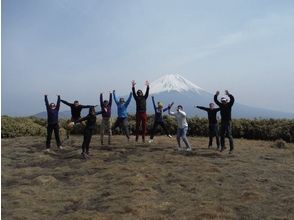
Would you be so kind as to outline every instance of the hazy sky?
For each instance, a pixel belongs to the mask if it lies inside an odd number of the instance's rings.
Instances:
[[[239,103],[276,110],[294,112],[294,0],[176,0],[15,0],[2,0],[2,114],[17,115],[31,115],[45,110],[43,96],[47,92],[50,101],[56,101],[56,95],[61,94],[64,99],[71,101],[78,99],[83,104],[98,104],[98,93],[116,89],[118,94],[127,94],[131,88],[130,80],[135,79],[138,83],[138,88],[142,88],[145,79],[152,81],[163,75],[177,73],[210,92],[227,89],[233,93]]]

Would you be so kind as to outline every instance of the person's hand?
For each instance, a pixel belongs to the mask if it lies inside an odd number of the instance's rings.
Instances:
[[[217,95],[217,96],[221,93],[218,91],[217,90],[215,95]]]
[[[133,88],[136,84],[135,80],[132,80],[133,81],[131,81]]]
[[[225,94],[228,95],[230,94],[228,90],[225,90]]]
[[[147,81],[149,80],[145,81],[145,85],[148,86],[149,86],[149,81]]]

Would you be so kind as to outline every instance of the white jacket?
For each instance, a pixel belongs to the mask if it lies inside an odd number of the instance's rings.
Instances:
[[[184,111],[180,110],[179,110],[175,113],[176,112],[171,112],[169,108],[168,113],[171,115],[176,117],[178,127],[181,128],[188,127],[188,124],[186,118],[186,113]]]

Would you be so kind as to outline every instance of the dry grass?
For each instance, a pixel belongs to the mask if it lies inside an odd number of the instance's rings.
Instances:
[[[233,155],[229,155],[227,151],[220,153],[213,149],[207,149],[207,138],[190,138],[195,151],[189,155],[180,154],[174,150],[176,146],[175,138],[171,140],[165,137],[156,137],[154,144],[126,143],[125,137],[115,135],[113,145],[109,148],[98,146],[99,137],[94,135],[91,150],[91,158],[86,161],[79,158],[82,136],[75,136],[65,143],[66,148],[62,150],[56,150],[49,154],[43,152],[44,144],[44,138],[28,137],[2,140],[2,219],[66,219],[70,220],[97,219],[227,219],[294,219],[294,145],[289,144],[286,149],[273,148],[271,142],[239,140],[235,141],[235,151]]]

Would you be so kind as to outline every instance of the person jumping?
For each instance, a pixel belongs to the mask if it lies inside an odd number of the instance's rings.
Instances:
[[[183,106],[182,105],[178,105],[177,108],[177,112],[171,112],[171,109],[172,105],[169,105],[168,112],[171,115],[176,117],[178,127],[177,130],[177,135],[178,151],[182,151],[183,149],[181,146],[181,140],[185,143],[186,147],[185,151],[189,152],[193,151],[192,150],[191,146],[188,140],[186,135],[188,130],[188,124],[186,118],[186,114],[183,110]]]
[[[123,127],[125,134],[129,142],[130,137],[129,134],[129,132],[128,115],[127,110],[128,106],[130,103],[132,96],[132,92],[130,93],[128,98],[126,102],[123,97],[121,97],[118,102],[116,95],[115,90],[113,90],[113,97],[115,102],[117,106],[117,112],[118,116],[112,128],[113,130],[117,128],[118,127]]]
[[[84,136],[82,145],[82,149],[81,158],[84,159],[88,159],[89,157],[89,147],[91,140],[93,132],[96,126],[96,115],[101,114],[102,114],[102,111],[96,113],[94,105],[89,108],[89,114],[85,117],[81,118],[74,122],[70,122],[76,124],[82,122],[82,121],[86,121],[86,126],[84,130]]]
[[[95,107],[92,105],[82,105],[78,102],[80,101],[75,100],[74,103],[70,103],[62,99],[61,98],[61,102],[70,107],[71,111],[71,118],[70,122],[74,122],[80,119],[81,117],[81,112],[83,108],[88,108]],[[67,139],[69,138],[70,130],[72,129],[68,128],[66,130]]]
[[[104,134],[105,130],[107,131],[108,135],[108,143],[110,146],[111,142],[111,138],[112,134],[111,127],[111,114],[112,98],[112,94],[110,91],[109,96],[109,100],[104,100],[103,102],[103,95],[101,92],[100,97],[100,103],[102,114],[102,119],[100,129],[100,133],[101,145],[105,144],[104,143]]]
[[[230,101],[228,101],[226,97],[222,97],[220,103],[218,100],[219,91],[217,91],[214,97],[214,99],[215,103],[219,106],[220,110],[221,118],[221,125],[220,129],[221,143],[221,153],[225,148],[225,136],[229,137],[230,149],[229,153],[231,154],[233,152],[234,148],[233,138],[232,133],[231,111],[235,100],[233,96],[227,91],[229,90],[225,90],[225,94],[230,97]]]
[[[49,104],[47,95],[44,95],[46,108],[47,112],[47,124],[48,122],[47,129],[46,147],[46,151],[49,152],[50,152],[51,139],[53,131],[55,136],[57,146],[61,149],[63,149],[60,139],[59,130],[58,117],[60,105],[60,95],[58,95],[57,104],[53,103],[50,103],[50,106]]]
[[[157,106],[156,106],[154,98],[154,96],[152,96],[152,100],[155,113],[154,120],[153,129],[152,127],[149,143],[151,143],[153,142],[154,134],[159,124],[163,129],[167,136],[171,138],[172,137],[169,132],[164,122],[162,114],[169,109],[167,108],[169,107],[163,108],[163,104],[160,102],[157,103]],[[170,107],[173,103],[169,105]]]
[[[146,101],[148,97],[149,93],[149,83],[147,80],[145,83],[146,87],[147,85],[145,94],[144,96],[142,90],[137,90],[137,92],[135,91],[135,87],[136,83],[133,79],[132,84],[132,90],[133,96],[136,102],[136,132],[135,130],[136,136],[136,143],[138,140],[139,134],[139,130],[141,123],[142,125],[142,141],[145,142],[146,127],[147,123],[146,105]]]
[[[214,135],[216,137],[217,149],[218,151],[220,147],[220,146],[218,130],[217,117],[217,112],[220,111],[220,108],[214,108],[214,103],[210,103],[209,106],[209,108],[201,106],[195,106],[198,108],[207,112],[208,116],[209,128],[209,141],[208,148],[211,148],[212,146],[213,139]]]

